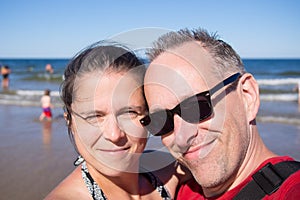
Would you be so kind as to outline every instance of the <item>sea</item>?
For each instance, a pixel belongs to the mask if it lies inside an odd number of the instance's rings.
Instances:
[[[271,121],[285,123],[300,124],[299,106],[298,101],[299,95],[298,93],[300,81],[300,59],[243,59],[246,70],[254,75],[259,84],[260,90],[261,107],[259,114],[259,119],[263,121]],[[45,89],[50,89],[54,104],[61,105],[59,94],[60,85],[63,77],[63,72],[70,59],[0,59],[0,65],[8,65],[12,71],[10,78],[10,83],[9,90],[1,91],[0,94],[0,104],[17,104],[25,106],[39,106],[39,99]],[[51,64],[54,69],[54,73],[51,75],[45,73],[45,64]]]

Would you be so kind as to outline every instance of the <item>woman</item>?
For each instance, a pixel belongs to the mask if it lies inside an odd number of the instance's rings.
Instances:
[[[147,133],[138,121],[147,113],[147,106],[144,98],[142,85],[145,71],[145,67],[137,57],[125,47],[115,44],[106,44],[102,42],[88,48],[76,56],[67,67],[64,74],[64,80],[61,90],[66,112],[65,116],[67,123],[70,137],[74,143],[76,149],[84,161],[53,191],[48,195],[47,199],[146,199],[173,199],[178,181],[177,174],[173,164],[155,172],[139,173],[139,159],[144,150],[147,140]]]

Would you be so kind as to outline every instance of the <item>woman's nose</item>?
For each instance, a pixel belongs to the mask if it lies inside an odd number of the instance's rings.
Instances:
[[[111,116],[108,116],[104,123],[103,132],[103,137],[107,140],[112,142],[113,143],[118,143],[123,137],[124,139],[125,134],[119,127],[119,126],[116,119],[114,115],[109,115]]]

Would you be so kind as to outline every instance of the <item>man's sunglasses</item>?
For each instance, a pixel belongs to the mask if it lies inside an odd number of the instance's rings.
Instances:
[[[140,122],[151,134],[155,136],[159,136],[164,135],[174,130],[174,115],[176,114],[180,116],[184,121],[191,123],[198,123],[210,117],[213,113],[213,107],[211,101],[211,95],[228,84],[232,83],[238,79],[241,75],[240,73],[236,73],[218,84],[211,89],[207,91],[202,92],[192,96],[184,100],[172,109],[170,110],[167,109],[158,111],[150,114],[141,119]]]

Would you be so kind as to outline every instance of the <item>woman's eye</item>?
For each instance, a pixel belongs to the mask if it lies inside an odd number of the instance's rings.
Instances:
[[[136,111],[134,110],[133,110],[129,110],[125,111],[122,113],[120,115],[121,118],[132,118],[130,119],[135,118],[140,114]]]
[[[129,110],[128,112],[127,110],[127,114],[133,116],[137,116],[138,114],[139,113],[133,110]]]
[[[86,120],[91,123],[95,123],[101,121],[101,120],[103,116],[101,115],[91,115],[93,116],[88,116],[87,115]]]

